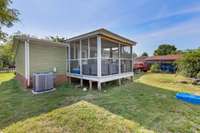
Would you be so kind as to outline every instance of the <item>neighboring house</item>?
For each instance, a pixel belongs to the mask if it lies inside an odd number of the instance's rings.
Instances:
[[[38,72],[51,72],[56,70],[55,75],[55,83],[58,84],[65,82],[67,79],[71,80],[71,77],[80,79],[81,87],[84,80],[89,80],[90,88],[92,87],[92,82],[97,82],[98,89],[101,89],[101,83],[119,79],[120,83],[122,78],[133,77],[133,66],[132,47],[137,43],[133,41],[118,35],[109,31],[105,29],[100,29],[95,31],[78,36],[68,39],[66,43],[57,43],[45,40],[37,39],[29,37],[20,36],[16,36],[14,40],[14,49],[16,52],[16,78],[21,81],[22,85],[26,87],[31,86],[31,78],[33,73]]]
[[[134,66],[133,67],[134,71],[140,71],[147,72],[149,68],[147,63],[145,61],[146,58],[149,58],[146,56],[139,56],[141,57],[136,57],[134,60]]]
[[[174,63],[181,58],[181,54],[175,54],[177,55],[173,55],[157,56],[152,56],[145,59],[145,62],[149,65],[156,64],[160,64],[160,67],[161,71],[165,72],[169,72],[173,73],[176,72],[176,67]]]

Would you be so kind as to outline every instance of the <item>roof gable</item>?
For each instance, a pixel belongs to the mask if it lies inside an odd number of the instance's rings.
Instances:
[[[86,38],[91,36],[100,35],[116,40],[129,44],[134,45],[136,45],[136,42],[121,36],[110,31],[103,28],[90,32],[77,36],[73,37],[68,39],[67,42],[69,42],[80,39]]]

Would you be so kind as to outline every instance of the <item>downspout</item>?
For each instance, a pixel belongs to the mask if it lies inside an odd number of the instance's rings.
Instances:
[[[29,45],[29,36],[28,39],[25,40],[25,75],[26,83],[27,87],[30,87],[30,60]]]

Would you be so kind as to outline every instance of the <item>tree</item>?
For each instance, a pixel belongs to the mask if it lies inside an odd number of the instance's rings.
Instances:
[[[200,79],[200,73],[199,71],[196,77],[199,79]]]
[[[197,77],[197,75],[200,71],[200,47],[199,49],[191,50],[189,50],[184,53],[182,58],[180,59],[182,60],[177,61],[178,71],[180,73],[186,76],[191,77]]]
[[[175,54],[177,49],[174,45],[167,44],[163,44],[161,45],[157,48],[158,49],[154,51],[154,55],[164,55]]]
[[[148,53],[147,52],[143,52],[141,56],[145,56],[148,57]]]
[[[133,55],[133,58],[136,58],[137,56],[137,55],[134,51],[132,55]]]
[[[46,39],[48,39],[54,42],[58,42],[65,43],[67,39],[68,38],[56,36],[54,37],[55,36],[51,36]]]
[[[174,53],[179,54],[183,54],[185,52],[182,50],[178,50]]]
[[[8,67],[14,65],[14,54],[12,50],[12,45],[11,41],[9,41],[0,46],[0,68],[3,67]]]
[[[12,4],[12,1],[10,0],[0,0],[0,40],[5,40],[5,39],[7,35],[6,33],[2,31],[2,27],[5,26],[5,27],[9,27],[13,26],[13,23],[19,20],[18,17],[19,13],[18,10],[10,8],[10,4]]]

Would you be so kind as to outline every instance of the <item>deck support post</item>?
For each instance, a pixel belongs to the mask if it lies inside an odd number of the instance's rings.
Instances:
[[[83,87],[83,79],[80,79],[80,86]]]
[[[131,83],[133,80],[133,76],[131,76]]]
[[[97,87],[100,92],[101,90],[101,82],[98,82],[98,86]]]
[[[89,90],[92,90],[92,82],[93,81],[89,80]]]
[[[118,79],[118,83],[120,87],[121,85],[121,79]]]

